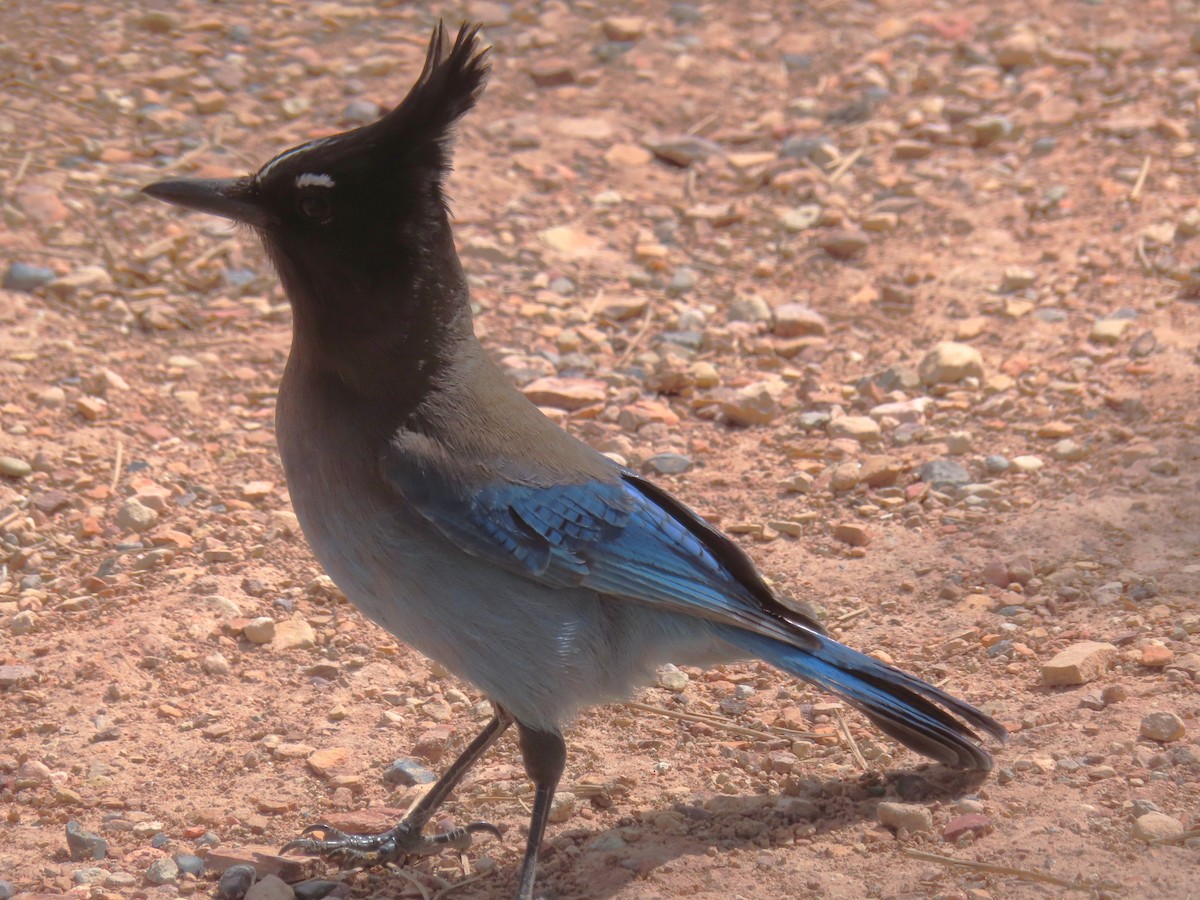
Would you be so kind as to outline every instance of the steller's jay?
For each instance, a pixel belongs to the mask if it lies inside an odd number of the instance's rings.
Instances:
[[[478,686],[493,701],[494,717],[404,821],[380,835],[358,835],[315,824],[286,846],[354,865],[375,865],[469,844],[473,833],[497,830],[484,822],[429,837],[422,830],[468,769],[511,724],[516,726],[524,765],[536,791],[517,897],[531,900],[539,846],[567,752],[560,728],[580,707],[624,696],[667,661],[701,665],[756,657],[844,698],[900,743],[952,767],[987,770],[992,762],[970,725],[1003,740],[1004,727],[982,712],[924,681],[831,640],[819,623],[779,602],[742,550],[667,492],[576,440],[543,416],[504,376],[474,337],[466,279],[456,254],[443,187],[450,166],[454,125],[478,100],[489,69],[475,29],[464,24],[453,43],[438,24],[421,75],[402,103],[373,124],[287,150],[244,179],[162,181],[144,188],[151,197],[250,224],[262,239],[293,307],[294,335],[277,402],[277,439],[295,512],[318,560],[355,606],[394,635]]]

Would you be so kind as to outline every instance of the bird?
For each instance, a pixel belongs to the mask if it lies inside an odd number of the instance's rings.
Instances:
[[[160,180],[142,189],[152,198],[240,222],[258,233],[292,309],[292,341],[276,400],[276,441],[295,513],[315,557],[348,599],[378,626],[482,690],[492,703],[492,718],[402,822],[379,834],[350,834],[323,823],[311,824],[283,850],[318,855],[347,868],[402,863],[500,831],[484,821],[426,836],[424,828],[474,763],[512,726],[535,794],[515,897],[533,900],[539,848],[568,753],[562,729],[583,708],[626,697],[666,662],[703,666],[754,658],[841,697],[901,744],[952,768],[987,771],[993,763],[980,732],[1002,742],[1006,729],[992,717],[937,687],[834,640],[817,620],[780,600],[743,549],[666,490],[580,441],[551,421],[512,384],[482,346],[474,330],[467,280],[455,248],[447,191],[457,126],[481,97],[491,65],[477,26],[464,22],[453,39],[441,20],[434,27],[421,73],[403,101],[370,124],[287,149],[244,178]]]

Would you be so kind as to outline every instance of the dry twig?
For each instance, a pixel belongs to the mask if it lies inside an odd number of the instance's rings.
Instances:
[[[1151,158],[1148,154],[1144,159],[1140,171],[1130,192],[1128,199],[1132,202],[1138,201],[1150,170]]]
[[[1090,891],[1093,886],[1079,881],[1071,881],[1032,870],[1004,865],[955,858],[913,849],[905,849],[903,854],[914,859],[994,874],[1005,875],[1050,884],[1070,890]]]
[[[855,759],[858,764],[863,771],[869,771],[869,767],[866,760],[861,753],[846,721],[844,717],[843,711],[840,707],[834,710],[839,727],[846,740]]]

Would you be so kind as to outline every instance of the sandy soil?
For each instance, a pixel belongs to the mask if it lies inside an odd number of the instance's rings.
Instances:
[[[995,713],[1013,732],[988,779],[969,783],[923,763],[846,710],[847,740],[829,698],[755,663],[688,674],[683,690],[648,686],[638,703],[591,709],[569,728],[570,761],[539,881],[546,896],[577,898],[1198,896],[1200,525],[1198,393],[1200,8],[1155,2],[918,3],[577,4],[469,2],[495,49],[493,84],[463,128],[451,193],[484,341],[522,385],[554,375],[549,412],[581,437],[643,469],[740,539],[781,592],[814,606],[842,641],[886,657]],[[415,75],[434,13],[405,4],[178,3],[159,11],[118,3],[7,4],[0,12],[0,254],[9,277],[0,302],[0,812],[0,876],[22,897],[156,898],[216,894],[218,870],[258,848],[274,849],[316,818],[369,829],[388,826],[420,792],[384,781],[391,760],[413,756],[436,772],[487,718],[484,697],[364,621],[319,571],[295,525],[272,439],[274,394],[290,340],[287,304],[251,235],[145,201],[135,189],[165,174],[236,175],[303,138],[340,130],[399,100]],[[447,806],[445,823],[487,818],[509,836],[398,872],[346,874],[335,895],[504,897],[512,893],[530,796],[513,742],[506,738]],[[1109,642],[1079,687],[1046,687],[1044,669],[1058,652],[1086,641]],[[913,380],[934,346],[962,343],[968,370],[934,385]],[[108,840],[105,860],[71,860],[64,827],[73,821]],[[929,825],[898,831],[878,821],[881,800],[927,809]],[[290,881],[333,872],[318,861],[258,860]],[[927,485],[921,467],[936,459],[962,467],[959,486]],[[199,880],[160,861],[181,853],[208,857]],[[663,452],[687,456],[687,471],[661,475]]]

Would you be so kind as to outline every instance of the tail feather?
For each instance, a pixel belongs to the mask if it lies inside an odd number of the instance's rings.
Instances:
[[[980,738],[970,725],[1003,742],[1008,733],[999,722],[969,704],[909,674],[819,634],[817,650],[805,649],[747,631],[728,629],[725,639],[791,674],[838,695],[868,716],[882,731],[922,755],[958,769],[991,770],[992,756],[980,746]]]

